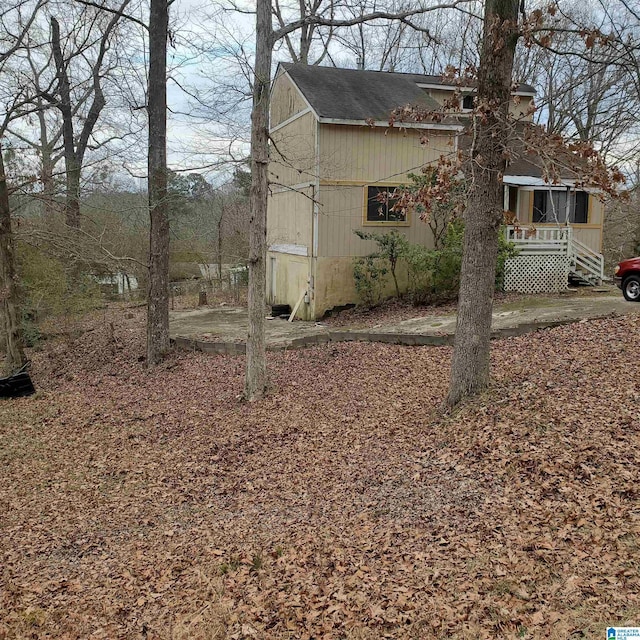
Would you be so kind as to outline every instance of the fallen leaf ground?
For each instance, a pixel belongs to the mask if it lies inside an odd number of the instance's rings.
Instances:
[[[253,405],[239,404],[244,359],[179,353],[150,373],[137,360],[143,352],[142,311],[111,310],[88,317],[73,338],[52,340],[34,358],[35,397],[0,403],[0,638],[137,638],[158,639],[341,638],[359,640],[383,638],[603,638],[606,624],[640,624],[640,436],[637,340],[640,318],[633,316],[577,324],[493,343],[493,390],[446,419],[435,411],[445,394],[450,349],[350,343],[268,354],[274,390],[267,400]]]

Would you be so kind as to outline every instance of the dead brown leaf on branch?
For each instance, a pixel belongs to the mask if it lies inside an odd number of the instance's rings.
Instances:
[[[0,638],[541,638],[600,637],[606,624],[640,623],[638,563],[640,556],[638,381],[640,366],[628,337],[640,331],[640,318],[629,316],[577,324],[494,343],[492,364],[495,388],[443,422],[434,411],[445,395],[450,349],[345,343],[271,355],[275,393],[254,406],[236,402],[243,386],[243,359],[180,353],[150,372],[136,360],[144,351],[144,317],[119,310],[97,313],[78,326],[74,342],[53,340],[33,355],[38,396],[0,405]]]

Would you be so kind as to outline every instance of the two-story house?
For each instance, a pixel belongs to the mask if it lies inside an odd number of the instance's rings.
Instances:
[[[441,77],[280,63],[272,86],[270,135],[272,143],[269,171],[270,187],[267,223],[267,294],[269,302],[294,305],[302,298],[297,317],[308,319],[319,318],[333,308],[358,302],[353,279],[353,258],[373,252],[374,245],[357,237],[353,230],[398,229],[412,242],[432,247],[433,239],[429,226],[413,214],[403,218],[380,202],[379,193],[407,183],[409,173],[418,173],[423,166],[437,162],[441,155],[455,153],[460,143],[466,111],[472,109],[474,89],[447,84]],[[595,251],[600,251],[602,227],[602,205],[593,195],[573,189],[571,179],[552,186],[543,183],[541,170],[525,158],[513,163],[505,177],[505,210],[511,210],[521,223],[534,222],[539,226],[569,225],[580,228],[580,239]],[[461,94],[460,114],[452,114],[435,123],[405,121],[401,127],[389,127],[389,116],[396,107],[419,104],[435,110],[450,101],[455,91]],[[514,116],[528,120],[534,89],[522,84],[513,94],[510,109]]]

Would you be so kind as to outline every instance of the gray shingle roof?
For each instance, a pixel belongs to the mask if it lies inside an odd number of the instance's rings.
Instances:
[[[316,112],[320,118],[327,118],[349,120],[388,120],[393,109],[408,105],[422,105],[435,111],[440,108],[439,104],[417,85],[420,84],[443,84],[441,76],[359,70],[286,63],[280,64],[284,68]],[[520,90],[533,92],[532,88],[526,85],[521,85]]]

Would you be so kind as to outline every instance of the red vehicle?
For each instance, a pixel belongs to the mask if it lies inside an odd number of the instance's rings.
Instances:
[[[640,301],[640,257],[636,257],[620,262],[616,267],[614,273],[614,280],[618,287],[622,289],[623,294],[626,300],[635,302]]]

